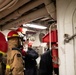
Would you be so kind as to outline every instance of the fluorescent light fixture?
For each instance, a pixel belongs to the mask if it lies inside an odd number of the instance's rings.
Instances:
[[[34,24],[23,24],[24,27],[28,27],[40,29],[46,29],[47,27]]]
[[[28,30],[26,28],[22,28],[22,31],[25,32]]]

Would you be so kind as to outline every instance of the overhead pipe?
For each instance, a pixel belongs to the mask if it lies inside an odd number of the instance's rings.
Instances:
[[[2,8],[10,2],[12,1],[10,0],[1,0],[0,3],[0,10]]]
[[[34,8],[43,3],[43,1],[42,0],[38,0],[36,1],[35,1],[31,3],[29,3],[29,4],[25,6],[20,9],[19,9],[10,15],[5,18],[5,19],[0,21],[0,24],[3,24],[8,21],[12,19],[16,18],[20,16],[24,13]]]
[[[51,17],[55,20],[56,20],[56,9],[52,1],[53,0],[44,0],[45,8],[46,6],[47,11]]]
[[[19,0],[16,5],[13,6],[13,8],[4,10],[5,11],[0,12],[0,19],[3,18],[11,13],[16,10],[20,7],[26,3],[30,1],[31,0]]]
[[[16,4],[18,0],[12,0],[12,1],[5,5],[4,7],[0,8],[0,12],[8,8],[14,4],[15,2]]]
[[[15,0],[14,4],[13,2],[12,5],[9,6],[8,9],[12,8],[19,0]]]
[[[15,21],[12,22],[7,24],[3,25],[2,30],[5,30],[10,28],[15,27],[19,25],[22,25],[23,23],[27,23],[40,18],[45,16],[50,15],[46,12],[48,11],[44,8],[42,8],[38,10],[31,13],[20,18]]]

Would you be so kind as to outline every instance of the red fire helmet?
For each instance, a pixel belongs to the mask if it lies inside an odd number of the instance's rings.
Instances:
[[[19,27],[16,31],[18,32],[22,32],[22,27]]]
[[[13,30],[9,32],[7,36],[8,39],[14,37],[19,37],[18,33],[16,32],[18,31]]]

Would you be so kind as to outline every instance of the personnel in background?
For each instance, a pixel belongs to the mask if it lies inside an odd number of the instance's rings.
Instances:
[[[6,75],[24,75],[23,69],[24,70],[23,64],[22,53],[21,55],[20,44],[20,39],[18,33],[15,31],[10,31],[7,36],[8,42],[8,46],[7,59],[6,71]]]
[[[3,60],[3,55],[4,54],[0,53],[0,75],[5,75],[6,64],[5,63]]]
[[[38,54],[34,49],[33,51],[32,44],[30,42],[28,45],[28,49],[25,56],[25,64],[26,72],[25,70],[26,75],[37,75],[37,64],[36,59],[38,58]]]
[[[47,43],[47,47],[48,47],[46,52],[45,53],[41,55],[41,57],[39,65],[39,75],[53,75],[53,70],[52,57],[51,50],[49,48],[49,43]]]

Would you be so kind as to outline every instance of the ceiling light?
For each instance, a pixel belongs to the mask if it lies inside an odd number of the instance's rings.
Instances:
[[[23,27],[28,27],[40,29],[46,29],[47,27],[34,24],[23,24]]]

